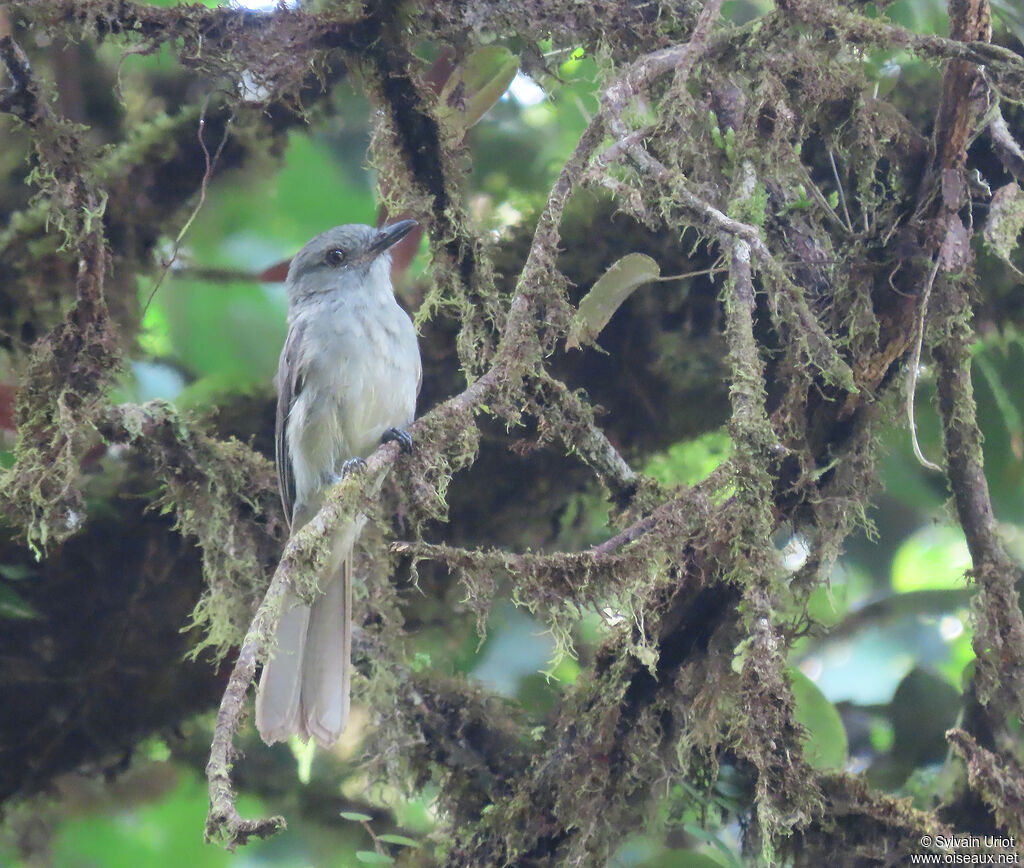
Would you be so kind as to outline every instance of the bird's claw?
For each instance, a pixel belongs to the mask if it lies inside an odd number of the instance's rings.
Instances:
[[[366,467],[366,463],[364,459],[360,457],[353,457],[345,461],[342,466],[341,471],[335,478],[335,482],[339,482],[352,474],[364,471]]]
[[[395,427],[391,427],[384,431],[382,438],[382,443],[387,443],[395,440],[399,445],[402,452],[411,453],[413,448],[413,440],[409,432],[401,428]]]

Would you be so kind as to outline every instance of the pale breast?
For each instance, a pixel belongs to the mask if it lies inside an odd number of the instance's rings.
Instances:
[[[288,434],[297,494],[325,485],[347,459],[357,456],[366,457],[379,445],[384,431],[391,427],[407,427],[413,421],[420,374],[420,359],[415,331],[407,315],[392,298],[387,302],[360,305],[340,304],[307,322],[300,361],[303,386],[288,418]]]

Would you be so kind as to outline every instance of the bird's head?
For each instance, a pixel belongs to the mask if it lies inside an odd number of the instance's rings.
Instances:
[[[407,235],[417,224],[415,220],[402,220],[380,229],[361,224],[349,224],[335,227],[316,236],[295,255],[289,268],[287,282],[289,298],[293,300],[315,296],[324,292],[344,291],[347,286],[359,286],[368,281],[379,282],[390,292],[390,248]]]

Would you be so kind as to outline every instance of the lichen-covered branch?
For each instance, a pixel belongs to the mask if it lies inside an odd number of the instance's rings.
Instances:
[[[946,734],[954,752],[966,763],[968,778],[972,787],[982,795],[995,815],[998,823],[1009,831],[1018,841],[1017,853],[1024,851],[1024,770],[1018,760],[1012,757],[999,756],[980,746],[974,738],[962,729],[953,729]]]
[[[939,408],[942,416],[949,480],[957,512],[972,558],[972,574],[978,586],[978,599],[972,609],[976,624],[974,646],[977,654],[976,693],[983,704],[990,705],[997,720],[1008,714],[1024,715],[1024,620],[1016,587],[1021,575],[1021,569],[1009,556],[1000,537],[984,472],[980,432],[970,376],[970,351],[973,335],[967,320],[969,313],[967,296],[963,287],[947,281],[944,289],[949,317],[945,339],[933,351],[938,363],[938,382]]]
[[[193,624],[203,630],[204,638],[193,651],[195,657],[209,647],[218,661],[237,643],[249,624],[268,565],[273,564],[284,525],[271,462],[234,439],[220,440],[207,433],[197,421],[188,419],[161,400],[142,405],[113,405],[100,411],[94,424],[101,437],[110,445],[129,449],[147,463],[166,490],[159,505],[174,509],[179,532],[198,541],[203,555],[203,572],[208,587],[193,613]]]
[[[782,569],[771,541],[775,528],[771,512],[772,482],[770,471],[783,450],[768,418],[764,385],[765,369],[754,334],[755,291],[751,266],[751,248],[748,242],[723,231],[720,244],[729,251],[729,280],[725,292],[726,328],[731,374],[730,396],[733,410],[729,429],[738,454],[734,460],[738,505],[747,516],[747,523],[733,545],[736,551],[733,580],[744,581],[743,604],[748,635],[740,678],[740,686],[749,718],[739,748],[757,769],[758,814],[766,847],[770,849],[780,830],[805,827],[821,810],[821,795],[809,767],[800,755],[798,730],[793,715],[795,704],[784,674],[786,644],[774,620],[778,605],[774,588]],[[734,207],[743,208],[756,193],[757,181],[752,165],[744,163],[737,174],[733,196]]]
[[[935,247],[933,268],[927,290],[934,280],[941,295],[939,317],[941,336],[932,350],[938,364],[937,391],[943,430],[949,484],[971,556],[978,591],[972,610],[975,625],[974,646],[978,660],[972,691],[988,714],[991,731],[999,732],[1008,717],[1024,715],[1024,620],[1016,587],[1022,573],[1000,540],[986,478],[971,376],[972,313],[965,283],[945,274],[962,270],[970,264],[969,250],[964,250],[967,231],[959,213],[968,202],[966,175],[967,149],[973,129],[986,107],[979,95],[988,93],[980,73],[968,61],[957,59],[948,61],[943,78],[943,90],[935,125],[935,155],[930,174],[933,190],[923,190],[927,207],[926,236]],[[950,5],[950,33],[953,38],[988,41],[991,37],[991,13],[985,0],[958,0]],[[1015,761],[1012,752],[1004,758],[1006,775]],[[976,768],[972,775],[969,763],[969,777],[974,785],[980,780]],[[963,754],[968,748],[963,738],[955,747]],[[988,797],[992,794],[983,783],[980,791]],[[936,282],[936,271],[945,273]]]
[[[78,418],[91,416],[121,363],[103,292],[108,257],[102,219],[107,197],[89,182],[86,169],[89,149],[68,122],[57,116],[40,94],[41,86],[35,79],[24,52],[10,36],[0,37],[0,56],[14,84],[3,104],[32,130],[34,146],[46,188],[52,192],[52,220],[78,255],[74,305],[62,321],[34,349],[26,371],[27,386],[19,393],[17,411],[20,438],[15,453],[16,464],[2,475],[3,504],[8,515],[18,516],[31,545],[43,546],[65,539],[79,528],[86,510],[76,484],[84,437]]]

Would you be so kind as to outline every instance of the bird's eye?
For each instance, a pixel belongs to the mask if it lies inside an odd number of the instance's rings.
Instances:
[[[347,255],[345,251],[339,248],[335,248],[330,250],[326,253],[325,260],[327,264],[335,267],[343,265],[347,259]]]

